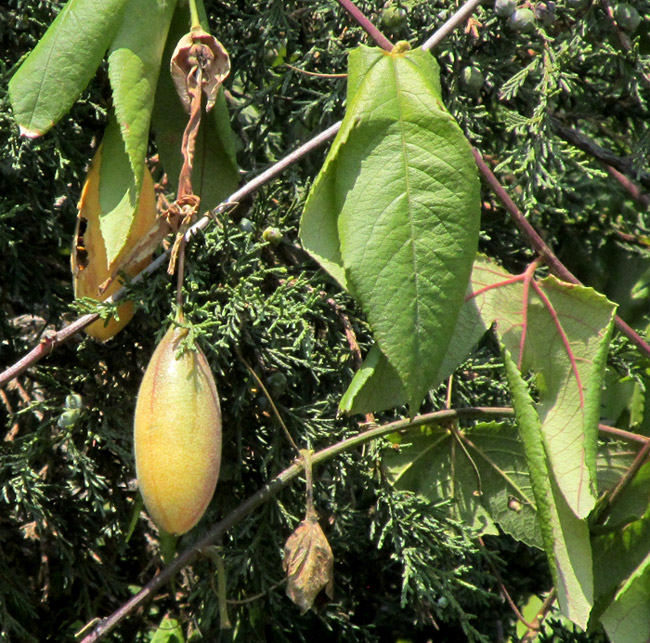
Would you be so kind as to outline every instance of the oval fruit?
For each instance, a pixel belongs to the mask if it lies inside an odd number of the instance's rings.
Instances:
[[[84,185],[78,207],[78,216],[71,258],[71,266],[73,275],[74,293],[76,298],[87,297],[100,301],[104,301],[122,286],[116,278],[101,295],[98,288],[110,275],[115,265],[132,250],[138,241],[148,233],[157,220],[156,201],[153,178],[145,165],[139,203],[133,222],[123,249],[112,264],[108,264],[106,250],[99,226],[99,218],[101,211],[99,191],[102,145],[100,145],[91,163]],[[133,302],[126,302],[118,307],[119,321],[113,317],[107,323],[103,320],[98,320],[84,329],[89,336],[100,341],[107,341],[124,328],[134,315]],[[147,257],[139,262],[128,267],[123,271],[132,278],[151,262],[151,257]]]
[[[157,347],[147,367],[138,393],[134,425],[134,441],[136,468],[140,491],[149,514],[160,528],[172,534],[179,535],[189,530],[199,521],[212,498],[219,474],[221,454],[221,411],[215,382],[204,354],[198,349],[194,351],[187,350],[177,357],[180,342],[187,333],[186,329],[171,327]]]

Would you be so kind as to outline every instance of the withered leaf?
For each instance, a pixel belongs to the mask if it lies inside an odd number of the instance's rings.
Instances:
[[[286,592],[287,596],[301,609],[301,614],[305,613],[312,607],[317,596],[324,590],[327,596],[332,600],[334,591],[333,574],[333,554],[330,546],[319,524],[316,512],[308,510],[306,517],[288,539],[285,545],[283,567],[287,575],[288,582]]]
[[[206,111],[210,111],[214,105],[219,88],[230,72],[230,60],[227,51],[217,39],[200,28],[196,28],[181,38],[176,47],[171,60],[171,74],[179,96],[187,112],[191,110],[191,97],[194,90],[200,82],[201,88],[206,97]]]

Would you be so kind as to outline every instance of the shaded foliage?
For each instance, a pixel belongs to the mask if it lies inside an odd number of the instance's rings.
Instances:
[[[500,568],[516,603],[551,586],[541,554],[503,537],[486,539],[488,553],[478,548],[465,527],[450,521],[444,510],[386,486],[378,462],[379,446],[372,445],[316,469],[315,502],[335,557],[335,602],[302,618],[283,594],[281,547],[304,513],[302,489],[296,484],[227,535],[222,544],[230,600],[255,600],[230,606],[233,633],[220,634],[214,563],[205,557],[176,580],[175,586],[123,625],[112,640],[147,641],[168,612],[199,640],[273,641],[318,640],[495,640],[514,631],[514,615],[501,600],[485,557]],[[88,621],[115,609],[163,565],[156,530],[143,516],[129,529],[138,510],[131,436],[135,397],[144,367],[171,317],[172,284],[162,270],[132,289],[140,312],[114,341],[102,346],[82,337],[62,347],[3,392],[5,438],[0,444],[0,631],[6,640],[67,640]],[[558,2],[554,21],[527,34],[515,32],[485,3],[469,29],[455,31],[434,52],[442,68],[444,100],[469,138],[493,164],[527,213],[577,275],[621,304],[624,317],[642,329],[647,325],[648,213],[593,158],[559,136],[554,118],[628,160],[639,177],[650,154],[648,19],[643,22],[631,51],[625,51],[601,4]],[[327,151],[320,149],[289,170],[230,217],[224,215],[188,248],[187,315],[215,373],[222,401],[224,453],[218,490],[204,520],[179,543],[186,547],[292,461],[293,455],[265,398],[237,353],[262,377],[296,442],[303,448],[322,448],[358,431],[356,419],[336,418],[337,405],[355,370],[340,315],[348,316],[365,353],[371,341],[367,324],[354,305],[297,247],[297,224],[306,193]],[[110,98],[104,69],[64,119],[41,141],[20,140],[5,98],[8,79],[60,9],[60,2],[11,0],[0,12],[0,146],[0,363],[8,366],[33,345],[48,324],[58,328],[75,317],[68,263],[78,196],[94,141],[102,133]],[[305,75],[283,64],[324,74],[345,72],[347,50],[366,38],[334,2],[206,1],[212,28],[231,53],[234,71],[227,84],[241,167],[251,176],[341,117],[346,80]],[[498,350],[487,336],[453,380],[452,405],[507,404]],[[533,257],[494,197],[484,191],[481,247],[516,273]],[[450,2],[405,1],[406,20],[391,37],[419,42],[455,10]],[[634,378],[638,400],[647,396],[647,365],[619,339],[610,363],[613,373]],[[647,423],[644,402],[614,418],[623,429]],[[476,65],[485,81],[476,92],[464,86],[462,71]],[[359,7],[379,25],[383,2],[359,2]],[[285,235],[278,247],[265,242],[261,233],[272,224]],[[430,393],[423,410],[443,407],[447,388]],[[82,409],[66,417],[66,397],[73,391],[82,397]],[[587,634],[575,635],[553,622],[559,640],[591,640]],[[638,1],[639,12],[648,16],[648,1]],[[400,408],[379,419],[402,416]]]

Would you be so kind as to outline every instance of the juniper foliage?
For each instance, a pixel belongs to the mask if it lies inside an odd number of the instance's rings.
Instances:
[[[282,544],[304,515],[304,488],[295,484],[226,535],[220,547],[227,571],[232,630],[221,632],[214,563],[203,557],[141,613],[133,616],[111,637],[116,641],[152,641],[165,615],[181,623],[187,640],[280,641],[508,640],[516,625],[513,613],[502,600],[490,565],[498,568],[518,605],[552,585],[542,555],[503,536],[487,538],[485,548],[441,506],[431,506],[386,484],[380,464],[381,443],[348,453],[315,470],[315,502],[335,556],[335,598],[331,604],[301,617],[283,593]],[[646,189],[650,154],[650,3],[633,1],[644,20],[627,50],[603,4],[559,0],[550,21],[537,20],[532,33],[515,32],[485,1],[466,28],[456,30],[433,52],[441,63],[445,101],[472,142],[491,163],[525,212],[578,277],[619,302],[625,319],[643,329],[648,321],[648,211],[589,153],[567,138],[566,128],[619,157]],[[105,346],[78,336],[2,391],[5,436],[0,445],[0,633],[6,641],[70,640],[85,623],[118,607],[164,565],[155,527],[139,515],[131,439],[135,395],[146,363],[172,316],[173,285],[162,270],[131,290],[139,311],[129,327]],[[288,465],[295,457],[249,367],[259,373],[299,447],[321,449],[359,431],[358,418],[337,418],[337,403],[355,371],[341,316],[349,319],[364,352],[373,341],[361,312],[300,250],[296,228],[307,190],[325,155],[321,148],[284,173],[231,216],[223,215],[187,248],[186,315],[217,376],[224,417],[223,468],[215,497],[202,523],[178,544],[184,548]],[[34,46],[62,5],[51,0],[10,0],[0,11],[0,311],[0,363],[10,366],[50,327],[58,328],[76,316],[68,264],[78,196],[93,147],[103,131],[110,98],[104,68],[65,118],[41,140],[20,140],[8,106],[6,84],[23,56]],[[334,1],[212,0],[206,3],[212,29],[232,54],[233,73],[226,83],[241,167],[251,177],[342,116],[346,80],[300,73],[345,73],[347,51],[366,38]],[[451,400],[454,406],[508,404],[497,350],[487,336],[454,378]],[[481,248],[517,272],[534,257],[493,195],[484,190]],[[421,42],[457,8],[446,0],[404,0],[405,21],[392,27],[392,38]],[[632,376],[641,399],[647,396],[647,365],[619,339],[610,366],[613,376]],[[359,1],[358,7],[380,26],[384,2]],[[471,90],[463,84],[463,70],[470,65],[482,72],[484,84]],[[574,636],[555,620],[551,627],[558,640],[599,640],[599,634]],[[264,241],[263,230],[277,226],[284,238],[278,247]],[[448,390],[430,393],[424,410],[442,407]],[[614,419],[629,427],[639,416],[627,407]],[[81,409],[67,407],[70,393],[81,396]],[[402,417],[407,410],[397,408],[377,421]]]

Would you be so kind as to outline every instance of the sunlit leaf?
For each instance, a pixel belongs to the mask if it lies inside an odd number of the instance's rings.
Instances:
[[[535,408],[541,422],[544,448],[558,485],[577,517],[586,517],[594,506],[597,495],[596,480],[596,456],[601,392],[606,357],[613,324],[615,305],[592,289],[561,282],[551,276],[538,282],[524,275],[512,275],[492,262],[478,261],[472,277],[475,298],[485,323],[496,320],[496,332],[522,373],[532,372],[538,401]]]
[[[76,298],[87,297],[100,301],[105,300],[121,286],[117,279],[104,291],[100,293],[100,287],[113,271],[115,264],[120,261],[156,221],[156,206],[153,180],[149,171],[144,165],[143,181],[137,208],[128,212],[127,222],[130,227],[120,237],[120,248],[113,262],[108,258],[104,231],[101,225],[101,218],[106,215],[102,209],[100,194],[102,187],[104,163],[111,164],[107,157],[115,148],[123,145],[116,125],[110,127],[91,164],[85,181],[78,207],[78,215],[74,246],[71,257],[71,264]],[[127,302],[119,306],[119,321],[113,318],[106,323],[100,319],[86,328],[86,332],[92,337],[104,341],[111,338],[129,322],[133,315],[133,303]],[[151,260],[149,253],[123,269],[128,276],[133,276],[143,269]],[[114,189],[118,194],[122,186],[109,184],[106,190]]]
[[[122,19],[124,6],[128,0],[106,0],[100,3],[93,0],[69,0],[37,45],[18,70],[9,83],[9,95],[15,118],[24,136],[37,137],[48,131],[71,107],[94,75]]]
[[[645,464],[618,497],[609,512],[602,528],[595,532],[592,541],[594,556],[594,577],[596,596],[596,605],[593,616],[601,620],[613,643],[646,642],[650,635],[650,464]]]
[[[301,221],[301,238],[306,249],[345,287],[358,299],[370,322],[378,345],[403,384],[412,414],[435,379],[449,344],[467,285],[477,241],[480,208],[477,172],[468,142],[440,99],[438,65],[429,53],[421,50],[388,52],[363,46],[350,53],[346,115],[321,172],[313,184]]]
[[[134,177],[137,191],[139,191],[149,139],[149,131],[155,93],[166,39],[176,0],[128,0],[125,9],[126,18],[120,26],[111,45],[108,60],[109,77],[112,89],[114,109]]]
[[[407,396],[399,376],[376,344],[369,352],[340,401],[339,407],[341,411],[354,414],[376,412],[406,404]],[[475,300],[471,298],[463,303],[449,346],[436,375],[430,385],[432,390],[449,377],[463,362],[491,324],[480,315]],[[468,294],[472,292],[470,283]]]
[[[585,519],[578,518],[567,503],[557,484],[545,450],[545,443],[541,421],[529,393],[527,385],[508,350],[504,349],[503,354],[520,436],[527,462],[537,509],[537,515],[546,554],[548,558],[562,612],[581,627],[586,628],[593,600],[593,585],[592,562],[588,523]]]

